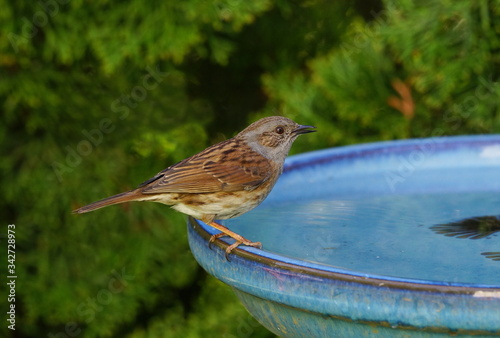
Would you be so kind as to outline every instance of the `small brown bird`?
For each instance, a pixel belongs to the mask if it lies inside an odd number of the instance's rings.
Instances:
[[[85,213],[110,205],[132,201],[152,201],[169,205],[176,210],[200,220],[222,232],[211,237],[210,243],[223,236],[229,236],[235,239],[235,243],[227,247],[226,256],[240,244],[261,248],[261,242],[253,242],[239,235],[220,224],[215,222],[216,219],[228,219],[242,215],[259,205],[268,195],[282,172],[285,159],[293,142],[299,135],[316,131],[313,126],[300,125],[285,117],[271,116],[256,121],[234,137],[209,147],[201,152],[167,168],[143,183],[136,189],[109,197],[82,207],[72,212]]]

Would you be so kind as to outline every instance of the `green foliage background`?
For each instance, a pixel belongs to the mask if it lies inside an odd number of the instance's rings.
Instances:
[[[260,0],[183,1],[49,0],[0,0],[0,106],[1,178],[2,244],[0,271],[7,276],[6,240],[7,224],[16,224],[16,332],[7,329],[5,318],[0,328],[1,336],[170,337],[268,337],[272,335],[247,314],[230,289],[206,274],[195,262],[187,245],[185,217],[162,205],[134,203],[79,216],[72,215],[70,211],[83,204],[132,188],[168,165],[193,154],[211,144],[231,136],[258,117],[281,114],[302,123],[316,125],[319,131],[295,143],[292,153],[355,143],[405,138],[500,132],[499,98],[500,50],[500,2],[496,0],[455,1],[417,0],[394,1]],[[6,297],[1,296],[1,313],[7,312]]]

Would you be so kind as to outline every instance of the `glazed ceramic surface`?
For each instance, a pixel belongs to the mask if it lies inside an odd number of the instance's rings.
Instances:
[[[188,225],[191,249],[199,263],[211,274],[232,287],[249,311],[265,326],[280,336],[301,337],[401,336],[428,337],[449,334],[484,336],[500,334],[500,235],[500,169],[500,136],[467,136],[396,141],[335,148],[293,156],[287,160],[285,170],[273,191],[263,204],[241,217],[223,222],[227,227],[253,241],[262,241],[263,250],[241,246],[230,255],[230,262],[226,261],[223,249],[233,241],[223,238],[209,248],[207,239],[217,231],[203,223],[191,219]]]

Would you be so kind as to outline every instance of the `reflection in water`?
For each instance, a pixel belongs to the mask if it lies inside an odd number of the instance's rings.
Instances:
[[[500,261],[500,252],[482,252],[484,253],[480,253],[487,258],[491,259],[495,261]]]
[[[451,237],[475,239],[482,239],[500,231],[500,216],[483,216],[479,217],[474,217],[461,220],[457,222],[454,222],[432,226],[431,229],[437,233],[440,234]]]
[[[465,239],[481,239],[486,238],[500,231],[500,216],[483,216],[479,217],[473,217],[454,222],[432,226],[431,229],[437,233],[442,234],[449,237],[453,237]],[[500,261],[500,252],[483,252],[480,254],[495,261]]]

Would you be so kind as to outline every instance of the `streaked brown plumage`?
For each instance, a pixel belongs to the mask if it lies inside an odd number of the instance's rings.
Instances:
[[[210,242],[226,234],[237,241],[226,249],[226,255],[240,244],[261,248],[261,242],[252,242],[233,232],[227,228],[215,222],[216,219],[229,219],[247,212],[259,205],[268,195],[282,172],[285,158],[298,135],[315,131],[312,126],[302,126],[287,118],[278,116],[271,116],[254,122],[235,137],[209,147],[203,151],[165,169],[133,190],[112,196],[77,209],[73,213],[86,213],[110,205],[132,201],[151,201],[166,204],[179,211],[202,221],[221,231],[221,233],[211,237]]]

